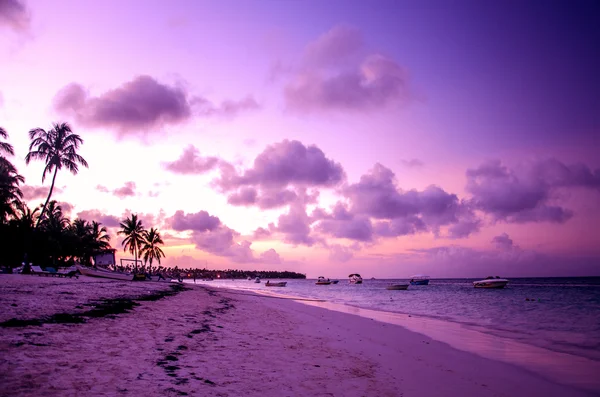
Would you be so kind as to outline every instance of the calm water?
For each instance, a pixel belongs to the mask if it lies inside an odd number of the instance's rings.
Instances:
[[[531,278],[511,279],[506,289],[496,290],[475,289],[472,285],[473,279],[433,279],[428,286],[411,286],[405,291],[390,291],[385,289],[386,285],[407,280],[364,280],[363,285],[353,285],[343,278],[337,285],[317,286],[314,280],[289,280],[286,288],[264,287],[265,280],[260,284],[244,280],[217,280],[203,283],[216,287],[266,291],[297,297],[325,300],[329,302],[380,311],[399,313],[439,319],[459,323],[485,333],[496,335],[552,350],[568,353],[600,361],[600,277],[586,278]]]

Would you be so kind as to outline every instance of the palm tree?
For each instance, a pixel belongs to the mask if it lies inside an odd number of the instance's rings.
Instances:
[[[14,150],[12,145],[6,142],[0,142],[0,154],[1,156],[3,152],[8,154],[10,155],[14,155]],[[8,134],[4,128],[0,127],[0,137],[4,139],[8,139]]]
[[[110,235],[108,235],[106,227],[100,225],[103,225],[97,221],[92,221],[90,234],[92,245],[94,248],[94,250],[101,250],[111,248],[110,243]]]
[[[124,251],[127,250],[134,255],[134,266],[137,272],[137,256],[144,241],[144,237],[145,231],[140,220],[138,218],[136,214],[132,214],[130,218],[127,218],[120,224],[121,230],[117,232],[126,236],[122,243],[124,247]]]
[[[159,246],[164,244],[164,243],[157,229],[152,228],[148,231],[145,231],[144,236],[143,246],[141,252],[143,256],[144,263],[149,262],[149,266],[150,270],[152,265],[153,259],[157,259],[159,266],[160,264],[161,256],[164,257],[166,256]]]
[[[29,153],[25,156],[26,165],[32,160],[44,160],[46,165],[43,172],[42,179],[42,184],[47,174],[54,171],[52,182],[47,199],[42,208],[36,227],[37,228],[44,215],[47,206],[52,194],[58,169],[66,168],[75,176],[78,172],[78,164],[88,167],[86,160],[77,153],[79,146],[83,143],[83,139],[79,135],[72,133],[69,123],[54,123],[51,130],[47,131],[40,128],[33,129],[29,131],[29,136],[32,141],[29,148]]]
[[[25,181],[24,177],[16,173],[16,170],[8,160],[4,161],[0,161],[0,223],[4,223],[9,217],[14,217],[16,214],[16,210],[20,204],[23,196],[22,192],[18,186]],[[3,157],[1,160],[5,160]]]

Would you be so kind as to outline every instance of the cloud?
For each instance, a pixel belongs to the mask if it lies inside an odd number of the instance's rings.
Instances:
[[[414,158],[413,159],[407,160],[401,160],[401,162],[405,167],[412,168],[419,168],[424,166],[424,164],[421,160]]]
[[[376,52],[362,57],[363,43],[362,34],[357,30],[347,26],[337,26],[307,45],[298,69],[284,87],[284,95],[288,108],[302,112],[336,110],[369,110],[383,107],[392,102],[405,103],[410,99],[407,71],[394,61]]]
[[[231,117],[237,116],[238,114],[242,112],[260,109],[260,104],[251,96],[249,96],[240,100],[226,100],[217,106],[205,98],[197,97],[192,100],[192,103],[197,114],[208,117],[212,116]]]
[[[573,212],[569,209],[552,203],[557,190],[563,188],[582,188],[600,191],[600,170],[593,170],[583,164],[566,165],[555,159],[550,159],[522,165],[517,169],[510,169],[497,160],[485,162],[476,168],[467,170],[467,184],[466,189],[472,196],[471,201],[474,207],[492,216],[495,221],[503,221],[511,223],[544,222],[564,223],[573,216]]]
[[[321,67],[335,66],[346,61],[353,56],[358,54],[364,45],[363,37],[360,31],[352,26],[342,25],[338,25],[322,35],[312,42],[307,45],[304,52],[304,60],[310,66],[322,68]]]
[[[166,125],[173,125],[187,121],[191,116],[192,112],[187,93],[183,88],[160,83],[150,76],[142,75],[124,84],[97,97],[91,97],[81,84],[73,83],[60,90],[54,98],[55,109],[60,112],[74,115],[77,121],[87,127],[96,127],[115,128],[119,136],[141,133],[145,134],[154,132]]]
[[[326,234],[336,238],[345,238],[360,241],[371,241],[373,237],[373,227],[369,218],[365,216],[356,216],[348,211],[343,204],[338,202],[333,209],[331,214],[327,214],[324,210],[318,209],[312,212],[312,219],[316,220],[320,220],[315,228],[318,232]]]
[[[256,240],[264,239],[269,237],[271,236],[271,232],[265,228],[259,227],[253,233],[253,238]]]
[[[23,194],[23,198],[27,200],[42,199],[47,198],[49,191],[50,187],[41,186],[37,186],[23,185],[20,189]],[[53,194],[60,193],[64,190],[58,187],[54,187]]]
[[[85,220],[89,222],[96,221],[107,227],[119,227],[120,221],[118,218],[112,215],[104,214],[98,210],[85,210],[77,213],[77,217]]]
[[[220,160],[216,157],[202,157],[198,149],[194,145],[189,145],[183,152],[181,156],[176,161],[163,163],[163,165],[166,170],[176,173],[185,175],[190,174],[201,174],[209,171],[213,169],[218,165]]]
[[[69,217],[74,207],[71,203],[65,202],[57,202],[57,205],[60,206],[62,212],[65,217]]]
[[[509,236],[507,233],[503,233],[500,235],[496,236],[492,239],[492,243],[496,246],[496,248],[504,250],[509,250],[517,246],[513,245],[513,241]]]
[[[159,132],[166,126],[182,124],[188,121],[194,114],[201,117],[217,115],[232,117],[243,111],[257,109],[260,105],[251,97],[247,97],[241,100],[226,100],[216,107],[212,102],[205,98],[190,95],[182,85],[171,85],[160,83],[151,76],[140,75],[116,88],[94,97],[80,84],[72,83],[61,89],[54,98],[54,108],[62,114],[72,116],[83,126],[94,128],[114,128],[120,138],[129,135],[146,135]]]
[[[270,145],[260,154],[255,158],[253,167],[239,174],[232,165],[221,167],[221,177],[214,182],[224,191],[230,191],[243,186],[257,186],[267,188],[281,188],[291,185],[333,187],[345,179],[345,173],[341,165],[327,158],[321,149],[314,145],[304,146],[300,141],[284,141]]]
[[[31,18],[24,2],[19,0],[0,0],[0,28],[4,27],[12,30],[18,33],[23,33],[28,32],[30,28]]]
[[[232,205],[241,206],[250,206],[255,205],[261,209],[269,209],[278,208],[289,204],[295,201],[299,197],[293,190],[285,189],[281,190],[275,189],[265,189],[260,192],[255,187],[243,187],[228,196],[228,203]]]
[[[303,203],[297,202],[289,206],[288,212],[280,215],[276,226],[271,226],[270,229],[271,233],[276,232],[283,234],[283,241],[290,244],[311,246],[315,244],[318,240],[311,236],[311,224],[315,221],[307,215],[305,207]]]
[[[221,226],[221,222],[219,218],[211,215],[206,211],[203,210],[196,213],[190,213],[186,214],[182,211],[178,209],[173,216],[167,219],[168,223],[173,230],[180,231],[192,230],[201,232],[214,230]]]
[[[112,191],[112,194],[122,199],[123,198],[136,195],[135,188],[136,190],[136,184],[132,181],[128,181],[130,182],[125,182],[125,185]]]
[[[395,184],[395,175],[391,170],[377,163],[370,172],[362,176],[359,182],[345,188],[344,193],[349,201],[351,214],[362,215],[381,220],[375,225],[374,232],[380,236],[387,236],[413,234],[418,232],[431,231],[438,235],[441,226],[449,226],[449,236],[454,238],[465,237],[479,230],[481,224],[467,201],[461,200],[454,194],[448,193],[436,186],[430,186],[422,191],[413,190],[407,191],[400,191]]]
[[[259,259],[258,262],[260,262],[268,264],[278,264],[282,263],[282,259],[278,253],[273,249],[269,249],[261,254]]]
[[[330,261],[337,262],[346,262],[353,258],[354,252],[359,248],[358,246],[350,247],[339,245],[337,244],[329,246],[329,257]]]
[[[104,193],[108,193],[111,191],[108,188],[102,185],[98,185],[96,186],[96,190],[97,190]]]

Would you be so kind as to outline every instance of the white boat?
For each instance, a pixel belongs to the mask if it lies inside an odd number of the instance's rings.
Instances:
[[[329,285],[331,284],[331,280],[322,276],[319,276],[315,284],[318,285]]]
[[[498,276],[494,277],[490,276],[482,280],[474,281],[473,284],[475,288],[482,288],[497,289],[504,288],[510,280],[499,278]]]
[[[267,282],[266,281],[265,286],[272,287],[285,287],[287,284],[287,282],[270,282],[268,279]]]
[[[259,277],[256,277],[254,281],[254,283],[261,283],[261,281]]]
[[[362,284],[363,280],[360,274],[350,274],[349,277],[349,283],[354,284]]]
[[[387,290],[407,290],[410,284],[392,284],[392,285],[385,286]]]
[[[130,273],[125,273],[117,272],[106,269],[99,267],[94,268],[80,265],[75,265],[77,269],[81,274],[86,276],[104,278],[121,280],[132,281],[134,278],[134,274]]]

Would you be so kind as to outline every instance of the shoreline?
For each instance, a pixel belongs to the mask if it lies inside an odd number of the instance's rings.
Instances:
[[[462,351],[400,326],[367,319],[356,315],[333,311],[288,299],[268,299],[259,294],[185,283],[181,292],[155,300],[140,300],[131,310],[118,314],[87,318],[83,323],[51,323],[22,327],[0,327],[0,383],[5,386],[0,396],[76,395],[171,396],[193,395],[212,396],[406,396],[482,395],[491,393],[496,396],[585,396],[593,393],[555,383],[529,371]],[[137,297],[171,289],[171,283],[158,283],[86,280],[85,276],[76,281],[10,275],[0,277],[0,303],[11,309],[1,314],[0,323],[17,313],[20,319],[73,311],[102,298]]]
[[[355,305],[330,302],[322,299],[309,299],[282,294],[272,291],[261,290],[239,289],[227,286],[216,286],[200,283],[198,285],[233,291],[242,291],[263,296],[270,296],[293,300],[303,304],[357,316],[399,326],[405,329],[444,343],[453,348],[480,356],[484,358],[510,364],[538,374],[548,380],[583,390],[600,392],[600,362],[591,358],[550,349],[526,343],[519,340],[497,335],[484,327],[450,320],[410,314],[363,308]]]

